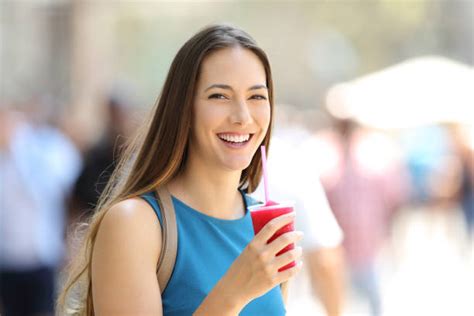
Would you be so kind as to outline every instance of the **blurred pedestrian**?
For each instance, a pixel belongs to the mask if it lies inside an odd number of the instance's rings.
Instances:
[[[433,209],[446,209],[451,207],[459,190],[460,184],[460,161],[454,145],[454,140],[448,128],[440,124],[430,124],[432,125],[421,126],[404,131],[401,136],[401,143],[406,154],[407,163],[411,184],[411,203],[424,206]]]
[[[131,120],[132,112],[130,101],[123,96],[116,93],[111,95],[106,99],[105,109],[104,132],[100,140],[84,153],[84,164],[79,176],[74,186],[71,205],[73,217],[77,217],[83,215],[90,216],[93,208],[97,205],[98,200],[106,185],[119,159],[122,150],[131,133],[132,119]]]
[[[474,136],[473,134],[474,130],[472,126],[467,126],[452,124],[449,128],[451,137],[454,144],[454,151],[459,161],[459,184],[458,201],[461,207],[465,223],[468,236],[470,242],[474,242]]]
[[[319,143],[325,145],[319,146],[320,154],[326,161],[321,164],[321,179],[326,191],[330,205],[344,233],[344,239],[343,243],[352,283],[358,291],[368,300],[371,316],[382,315],[382,306],[379,281],[376,264],[376,258],[378,251],[388,236],[391,220],[395,212],[401,205],[404,200],[407,188],[402,165],[397,157],[394,145],[382,134],[369,131],[357,125],[357,123],[349,119],[336,120],[336,129],[320,134]]]
[[[40,315],[53,315],[56,270],[62,263],[64,252],[65,200],[80,167],[80,157],[75,147],[58,129],[17,112],[0,108],[0,274],[0,300],[3,306],[0,312],[4,316]],[[36,111],[42,111],[39,107]]]
[[[344,274],[343,257],[341,245],[342,241],[342,233],[330,208],[322,186],[319,180],[318,170],[314,164],[314,159],[318,153],[307,147],[312,145],[308,140],[311,135],[309,130],[305,127],[308,120],[305,113],[294,106],[278,105],[275,111],[275,131],[272,137],[272,144],[268,157],[269,176],[268,177],[270,193],[273,200],[278,201],[293,200],[296,213],[296,228],[304,232],[305,236],[302,246],[309,278],[314,292],[320,301],[328,316],[335,316],[342,315],[344,290],[343,282]],[[253,195],[258,200],[264,200],[264,191],[262,182]],[[293,287],[299,287],[298,283],[289,288],[291,294]]]

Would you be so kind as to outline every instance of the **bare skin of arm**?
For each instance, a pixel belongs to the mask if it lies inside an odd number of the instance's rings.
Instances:
[[[93,251],[92,264],[92,289],[95,314],[99,316],[117,315],[162,316],[162,307],[160,291],[156,276],[156,265],[160,253],[161,237],[161,228],[158,220],[152,209],[146,202],[139,198],[133,198],[118,203],[108,210],[101,223]]]
[[[313,290],[317,293],[320,300],[325,309],[328,316],[340,316],[342,312],[342,308],[344,297],[344,266],[342,250],[339,246],[335,248],[323,248],[309,252],[305,255],[307,264],[306,264],[311,280]]]
[[[156,276],[156,265],[160,254],[161,240],[161,229],[158,219],[149,205],[138,197],[118,203],[109,210],[101,223],[93,251],[92,266],[92,286],[94,309],[97,316],[119,315],[156,316],[163,315],[160,290]],[[294,260],[299,261],[302,252],[300,246],[275,258],[276,253],[290,243],[294,243],[302,238],[301,232],[292,232],[284,234],[269,244],[265,242],[280,228],[294,220],[294,214],[281,216],[269,222],[249,244],[231,266],[228,271],[207,296],[193,315],[237,315],[251,300],[262,295],[272,288],[292,277],[301,269],[301,265],[278,273],[278,268]]]

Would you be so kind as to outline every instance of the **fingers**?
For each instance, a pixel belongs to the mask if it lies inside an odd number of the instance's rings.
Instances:
[[[276,280],[278,284],[280,284],[292,278],[298,273],[301,271],[303,264],[302,260],[301,262],[300,260],[294,267],[290,268],[278,273],[277,276]]]
[[[286,252],[276,257],[275,258],[272,264],[273,268],[277,270],[281,268],[294,261],[299,262],[302,255],[302,249],[301,247],[297,247],[294,249]]]
[[[284,226],[294,221],[295,217],[295,212],[291,212],[280,216],[273,219],[267,223],[255,237],[255,241],[261,245],[265,245],[270,238],[274,235],[274,233]]]
[[[299,241],[303,238],[303,233],[299,231],[291,231],[293,232],[288,232],[281,235],[273,241],[268,245],[269,247],[268,252],[273,255],[277,254],[280,251],[288,245],[292,243],[295,243]]]

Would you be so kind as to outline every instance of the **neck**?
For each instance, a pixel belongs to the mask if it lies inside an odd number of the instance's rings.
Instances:
[[[244,216],[243,201],[240,192],[238,192],[238,188],[240,180],[241,171],[231,171],[219,169],[201,165],[197,162],[189,160],[184,170],[174,179],[168,184],[168,188],[171,194],[193,208],[207,215],[218,218],[225,219],[236,219]]]

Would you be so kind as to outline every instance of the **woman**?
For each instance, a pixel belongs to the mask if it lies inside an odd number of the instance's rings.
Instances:
[[[185,43],[173,61],[161,95],[149,123],[144,129],[141,137],[135,139],[123,158],[103,195],[89,226],[84,246],[85,262],[76,262],[57,305],[64,310],[69,292],[79,291],[76,308],[80,315],[264,315],[284,315],[285,311],[279,285],[293,277],[301,269],[301,248],[275,257],[276,253],[290,243],[298,241],[303,235],[299,232],[286,233],[267,245],[269,238],[280,228],[294,220],[294,214],[281,216],[268,223],[260,233],[254,236],[250,216],[246,206],[246,194],[254,191],[261,177],[259,146],[263,144],[269,146],[273,100],[273,89],[270,66],[265,54],[248,34],[236,28],[218,24],[202,30]],[[156,277],[156,267],[161,245],[161,226],[157,215],[161,212],[150,196],[158,186],[166,186],[172,196],[176,213],[179,239],[177,258],[173,274],[162,295]],[[295,259],[300,263],[294,268],[279,272],[279,268]]]

